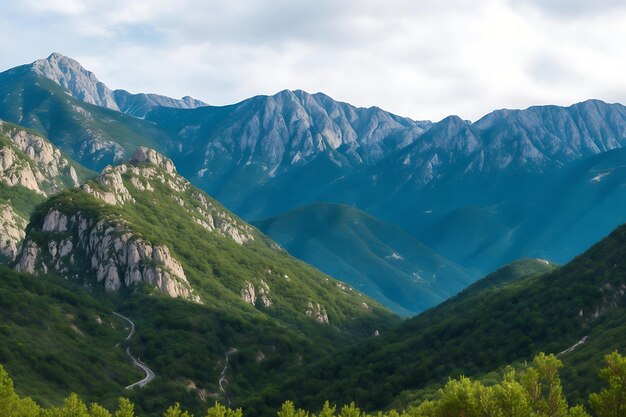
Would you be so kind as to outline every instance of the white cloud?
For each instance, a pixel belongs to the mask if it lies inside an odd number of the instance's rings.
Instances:
[[[496,108],[548,103],[568,104],[590,98],[626,102],[626,60],[622,39],[626,39],[625,10],[621,1],[598,0],[591,10],[584,0],[537,0],[435,1],[320,0],[316,1],[268,0],[227,1],[223,0],[83,0],[11,2],[0,0],[0,5],[9,12],[0,18],[2,54],[0,64],[5,68],[42,57],[55,49],[79,60],[110,87],[180,96],[189,94],[214,104],[227,104],[258,94],[269,94],[287,88],[321,91],[341,100],[364,106],[375,105],[409,117],[438,119],[453,113],[472,120]],[[6,41],[20,32],[20,45]]]

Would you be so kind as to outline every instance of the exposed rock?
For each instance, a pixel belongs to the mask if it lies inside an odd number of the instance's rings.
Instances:
[[[246,302],[252,305],[255,305],[256,301],[256,291],[254,286],[251,282],[247,281],[245,281],[244,286],[241,290],[240,294],[241,294],[242,299]]]
[[[39,258],[40,250],[37,244],[33,241],[28,241],[26,245],[23,247],[19,256],[19,260],[15,267],[18,272],[24,272],[34,274],[36,270],[36,266],[38,262]],[[44,270],[47,272],[47,269]]]
[[[32,66],[35,73],[51,80],[63,87],[69,90],[73,97],[88,103],[119,111],[113,92],[105,85],[99,81],[93,73],[84,69],[78,62],[59,53],[53,53],[46,59],[41,59],[34,62]]]
[[[43,195],[50,195],[68,187],[80,185],[75,170],[67,159],[62,156],[61,152],[45,139],[25,130],[3,124],[2,132],[14,145],[0,147],[0,181],[11,186],[19,185]]]
[[[180,108],[196,108],[207,104],[185,95],[181,100],[154,94],[132,94],[123,90],[117,90],[113,91],[97,79],[96,75],[81,66],[77,61],[58,53],[53,53],[46,59],[40,59],[31,64],[32,69],[36,74],[49,79],[68,90],[73,97],[79,100],[113,110],[131,114],[143,118],[149,111],[158,106]]]
[[[27,220],[15,212],[10,204],[0,203],[0,255],[1,255],[11,260],[14,260],[20,248],[22,240],[24,239]]]
[[[158,166],[163,169],[167,172],[171,174],[176,172],[173,162],[168,158],[159,153],[155,150],[144,147],[139,147],[134,154],[131,160],[131,163],[139,163],[146,162],[151,163]]]
[[[95,180],[102,188],[95,189],[88,183],[83,185],[82,189],[95,197],[100,199],[109,204],[115,205],[117,204],[121,205],[129,201],[133,200],[128,190],[123,183],[122,175],[126,170],[126,166],[124,165],[114,167],[110,166],[105,167]]]
[[[20,185],[24,187],[40,194],[44,194],[40,188],[30,165],[25,161],[19,159],[14,150],[8,147],[0,148],[0,180],[10,186]]]
[[[50,210],[46,215],[41,230],[44,232],[63,232],[67,231],[67,227],[68,219],[66,215],[57,210]]]
[[[314,318],[317,321],[323,324],[329,324],[328,316],[326,310],[324,306],[318,303],[313,303],[312,301],[308,301],[307,308],[305,312],[306,316]]]
[[[166,246],[154,245],[134,235],[131,229],[121,219],[113,217],[98,220],[87,216],[80,212],[67,215],[52,207],[47,213],[39,230],[45,232],[63,233],[61,236],[51,235],[49,242],[43,253],[33,240],[26,238],[26,244],[18,259],[17,270],[32,273],[46,272],[50,267],[68,278],[74,274],[75,256],[85,259],[96,281],[102,283],[107,291],[116,291],[123,287],[130,287],[138,283],[143,282],[174,297],[200,302],[200,298],[196,295],[188,282],[181,264],[173,257]],[[84,270],[76,271],[84,274]]]
[[[172,190],[171,198],[191,215],[196,223],[209,231],[214,231],[240,244],[244,244],[255,239],[252,227],[230,215],[222,208],[213,203],[206,195],[199,191],[194,189],[186,179],[178,174],[171,160],[151,149],[139,147],[130,163],[116,166],[107,166],[96,179],[96,183],[87,183],[82,186],[83,190],[109,204],[121,205],[134,200],[131,193],[127,186],[142,191],[153,191],[159,182]],[[191,198],[184,199],[175,193],[183,193]],[[128,181],[125,186],[124,180]]]
[[[254,306],[258,306],[261,305],[267,308],[271,306],[272,302],[269,297],[270,289],[268,284],[264,280],[260,280],[260,282],[255,288],[255,285],[249,281],[245,281],[243,287],[240,292],[242,299],[246,302]]]

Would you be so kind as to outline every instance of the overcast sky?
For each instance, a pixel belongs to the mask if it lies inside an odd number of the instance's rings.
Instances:
[[[438,120],[452,113],[472,121],[497,108],[523,108],[533,104],[570,104],[590,98],[626,103],[626,0],[307,0],[0,0],[0,66],[2,70],[48,56],[53,50],[75,58],[111,88],[121,88],[134,92],[152,92],[177,97],[189,95],[216,105],[233,103],[257,94],[271,94],[287,88],[326,93],[336,99],[360,106],[376,106],[410,118]]]

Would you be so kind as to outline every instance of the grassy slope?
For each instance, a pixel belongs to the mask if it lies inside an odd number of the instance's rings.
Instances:
[[[411,236],[394,226],[382,222],[352,207],[328,203],[317,203],[270,218],[258,221],[254,224],[273,238],[293,255],[317,267],[321,270],[351,285],[383,303],[400,314],[409,315],[418,313],[446,299],[468,285],[473,279],[466,271],[438,255]]]

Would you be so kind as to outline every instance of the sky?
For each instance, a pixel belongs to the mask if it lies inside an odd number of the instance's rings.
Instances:
[[[0,0],[0,71],[60,52],[77,60],[112,89],[157,93],[179,98],[187,94],[213,105],[231,104],[259,94],[273,94],[284,89],[301,89],[312,93],[323,92],[338,100],[365,107],[377,106],[397,114],[420,120],[439,120],[452,113],[470,121],[499,108],[523,108],[537,104],[568,105],[591,98],[626,104],[626,0],[217,0]]]

